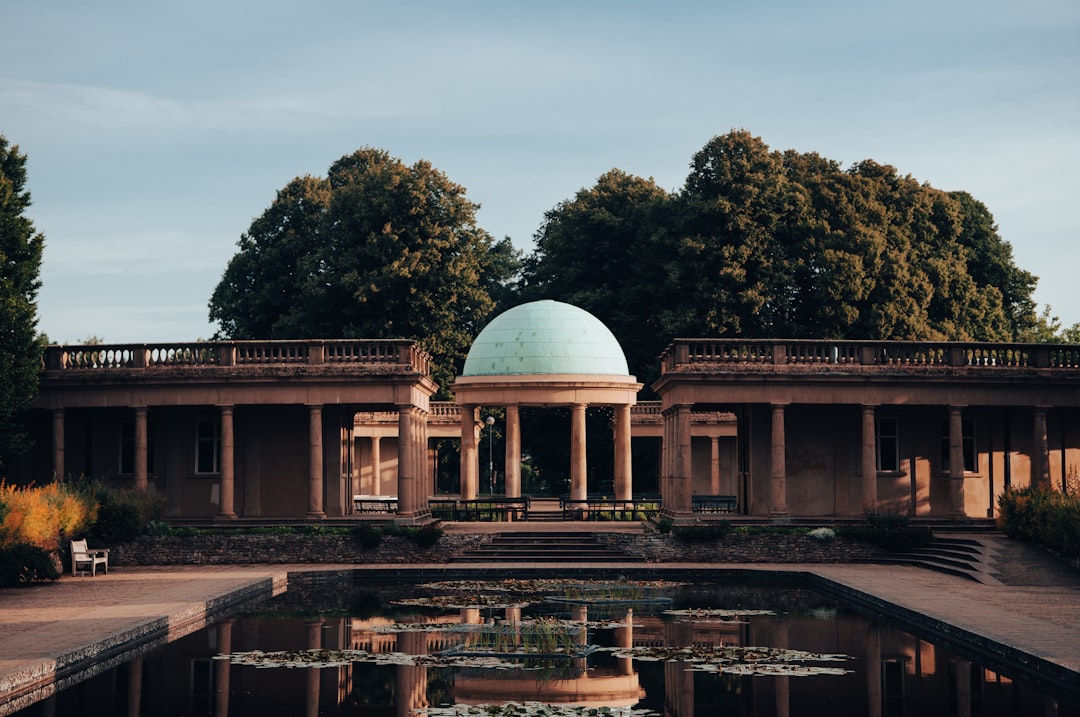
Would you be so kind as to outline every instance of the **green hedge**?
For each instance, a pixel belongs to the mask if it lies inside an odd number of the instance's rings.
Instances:
[[[1016,489],[1007,489],[999,498],[998,527],[1009,537],[1044,545],[1068,558],[1080,558],[1080,496],[1065,494],[1039,485]]]

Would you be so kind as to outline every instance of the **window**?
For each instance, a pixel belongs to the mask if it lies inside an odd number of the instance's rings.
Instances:
[[[197,422],[196,441],[196,453],[195,470],[196,474],[216,474],[220,472],[220,455],[221,451],[220,420],[202,420]]]
[[[963,418],[962,423],[962,437],[964,472],[977,472],[977,460],[974,419]],[[949,421],[946,419],[941,421],[941,472],[946,473],[950,471],[949,426]]]
[[[877,418],[876,436],[877,440],[877,471],[882,472],[898,472],[900,468],[898,422],[896,418],[890,417]]]

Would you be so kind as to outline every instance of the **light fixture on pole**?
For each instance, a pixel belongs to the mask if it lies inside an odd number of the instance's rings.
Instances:
[[[489,440],[489,494],[494,496],[493,463],[492,445],[493,443],[493,427],[495,423],[495,418],[489,415],[485,420],[486,425],[488,426]]]

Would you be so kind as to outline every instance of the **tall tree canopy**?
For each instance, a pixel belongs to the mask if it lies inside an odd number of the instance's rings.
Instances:
[[[740,130],[712,138],[693,158],[683,189],[669,195],[651,182],[614,170],[547,213],[524,273],[523,293],[526,298],[555,298],[578,304],[604,320],[624,345],[633,372],[648,383],[656,374],[656,355],[675,336],[768,337],[811,337],[843,339],[1030,340],[1046,333],[1046,319],[1037,316],[1032,296],[1037,278],[1014,265],[1011,247],[999,236],[988,208],[964,192],[944,192],[867,159],[847,169],[817,154],[773,151],[760,139]]]
[[[464,190],[424,160],[409,166],[380,149],[364,148],[333,162],[326,178],[299,177],[289,183],[240,239],[238,253],[231,259],[210,301],[210,320],[220,323],[219,337],[238,339],[355,338],[410,338],[418,340],[434,357],[434,377],[445,389],[460,368],[471,342],[495,307],[494,297],[517,270],[518,256],[507,238],[497,243],[475,223],[477,205],[467,200]]]
[[[16,146],[10,146],[4,136],[0,135],[0,468],[26,447],[26,437],[20,418],[20,411],[35,397],[41,358],[41,346],[37,333],[36,298],[40,283],[39,278],[44,239],[25,215],[30,203],[30,195],[25,189],[26,176],[25,157]]]

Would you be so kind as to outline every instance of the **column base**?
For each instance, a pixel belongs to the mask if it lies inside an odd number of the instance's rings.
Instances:
[[[313,520],[320,520],[326,517],[326,512],[308,512],[305,516],[306,519]]]
[[[792,521],[792,517],[790,513],[785,512],[781,513],[775,512],[770,512],[769,517],[770,521],[775,524],[790,524]]]
[[[229,521],[236,520],[239,515],[234,512],[227,513],[219,513],[215,516],[215,520]]]

